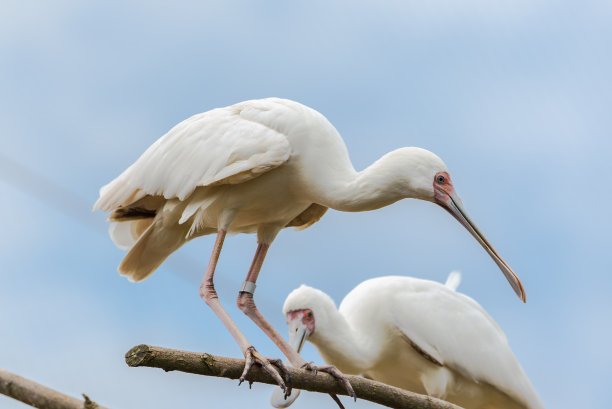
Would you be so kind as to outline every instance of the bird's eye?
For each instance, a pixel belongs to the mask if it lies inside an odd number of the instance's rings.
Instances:
[[[308,318],[312,318],[313,315],[312,312],[308,312],[307,316]]]
[[[437,182],[439,183],[443,183],[447,180],[446,179],[443,175],[438,175],[437,178]]]

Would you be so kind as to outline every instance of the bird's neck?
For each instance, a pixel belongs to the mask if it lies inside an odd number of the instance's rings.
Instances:
[[[334,169],[325,176],[318,192],[318,203],[336,210],[353,212],[374,210],[391,204],[406,197],[412,197],[406,189],[406,182],[398,169],[398,164],[394,157],[394,151],[387,154],[360,172],[355,171],[354,168]]]
[[[328,316],[324,327],[318,327],[309,339],[315,346],[321,355],[327,363],[335,366],[342,372],[349,374],[361,374],[365,372],[369,369],[369,363],[373,361],[378,351],[377,345],[368,345],[369,338],[365,337],[359,336],[340,313],[336,309],[328,312]]]

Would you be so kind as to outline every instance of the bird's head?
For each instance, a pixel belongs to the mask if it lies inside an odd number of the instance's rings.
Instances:
[[[443,161],[435,154],[424,149],[411,147],[399,149],[389,154],[393,156],[390,161],[396,163],[394,171],[402,173],[401,182],[404,197],[416,198],[436,203],[447,211],[465,227],[487,252],[498,266],[520,299],[525,302],[526,298],[525,292],[518,277],[490,243],[470,218],[464,208],[461,200],[456,192],[449,172]]]
[[[289,341],[296,351],[300,352],[305,341],[311,336],[315,342],[317,334],[316,328],[320,328],[322,333],[327,332],[326,327],[331,325],[331,316],[337,313],[337,309],[333,300],[325,293],[317,289],[304,285],[292,291],[287,297],[284,304],[283,309],[289,329]]]
[[[333,300],[328,295],[317,289],[304,285],[302,285],[289,294],[284,304],[283,309],[287,321],[289,334],[289,343],[299,354],[305,342],[310,336],[315,334],[315,323],[321,326],[325,327],[328,321],[327,316],[337,310]],[[294,388],[289,396],[285,396],[283,389],[277,388],[273,391],[270,402],[272,406],[276,408],[285,408],[289,406],[296,400],[299,395],[300,391]],[[315,316],[319,317],[318,321],[315,321]]]
[[[300,353],[307,338],[314,332],[315,324],[314,314],[312,310],[308,308],[300,308],[286,311],[286,315],[289,332],[289,345],[299,353]],[[276,387],[273,392],[270,399],[271,405],[276,408],[287,408],[297,399],[300,393],[300,389],[291,389],[290,395],[286,397],[284,389]]]
[[[296,351],[301,352],[304,343],[307,339],[315,330],[315,319],[313,311],[308,308],[287,311],[286,318],[289,331],[289,336],[290,344]]]
[[[400,182],[395,186],[401,190],[401,196],[409,198],[415,198],[435,202],[435,191],[434,187],[438,176],[443,175],[448,178],[448,170],[444,162],[436,155],[428,150],[416,147],[405,147],[390,152],[381,158],[380,163],[386,163],[384,167],[396,175],[383,176],[390,180],[394,180]]]

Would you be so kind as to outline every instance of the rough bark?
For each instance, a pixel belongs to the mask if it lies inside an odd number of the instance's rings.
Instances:
[[[0,368],[0,393],[34,407],[41,409],[107,409],[90,400],[85,394],[83,400],[72,397],[56,391],[47,387]]]
[[[241,375],[244,365],[244,360],[223,357],[202,353],[189,352],[146,345],[137,345],[127,352],[125,357],[128,365],[132,367],[138,367],[142,366],[160,368],[166,371],[171,371],[175,370],[195,374],[238,379]],[[366,400],[393,408],[418,409],[462,409],[456,405],[431,397],[414,393],[371,380],[356,376],[350,376],[349,379],[356,393],[358,398]],[[314,374],[310,371],[288,367],[291,378],[291,387],[298,389],[330,394],[346,395],[346,391],[338,381],[330,375],[325,373]],[[273,378],[259,367],[254,366],[245,380],[258,383],[276,384]]]

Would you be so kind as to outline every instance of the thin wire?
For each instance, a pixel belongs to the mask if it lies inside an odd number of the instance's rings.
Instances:
[[[101,232],[100,227],[96,222],[90,211],[91,205],[86,199],[66,189],[45,176],[29,168],[0,152],[0,176],[4,181],[23,192],[40,200],[44,205],[53,209],[75,220],[80,224],[99,233]]]
[[[103,229],[98,220],[90,210],[92,206],[90,201],[60,185],[46,176],[28,167],[14,159],[0,152],[0,179],[28,195],[37,199],[45,206],[61,213],[74,220],[79,224],[99,234],[107,234],[106,229]],[[193,285],[199,284],[199,278],[206,265],[183,253],[176,253],[164,263],[164,268],[179,278]],[[223,275],[214,277],[217,283],[221,282],[220,288],[239,288],[240,284],[232,279]],[[276,310],[270,300],[260,294],[258,298],[258,304],[263,303],[267,310],[272,311]]]

